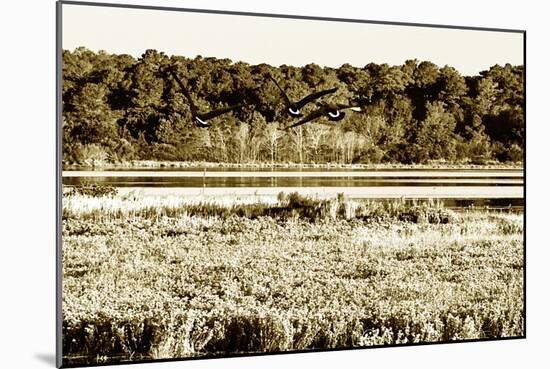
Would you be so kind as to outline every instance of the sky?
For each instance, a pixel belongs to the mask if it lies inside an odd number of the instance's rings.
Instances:
[[[242,61],[252,64],[267,63],[276,67],[283,64],[298,66],[313,63],[323,66],[338,67],[345,63],[360,67],[372,62],[380,64],[399,65],[409,59],[428,60],[440,66],[451,65],[464,75],[476,75],[496,64],[523,65],[523,33],[505,32],[362,23],[214,14],[64,4],[62,11],[62,48],[70,50],[83,46],[94,51],[104,50],[110,53],[129,54],[137,58],[147,49],[155,49],[169,55],[179,55],[193,58],[198,55],[205,57],[229,58],[234,61]]]

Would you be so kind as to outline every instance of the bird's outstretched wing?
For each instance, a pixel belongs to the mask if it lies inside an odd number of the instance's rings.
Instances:
[[[242,104],[236,104],[238,105],[233,105],[228,107],[217,109],[206,113],[200,114],[196,114],[201,120],[206,121],[218,116],[224,114],[237,108],[242,106]]]
[[[180,88],[182,92],[188,101],[190,108],[191,112],[193,115],[197,114],[198,109],[197,108],[192,99],[190,94],[187,88],[177,75],[172,68],[167,69],[169,72],[176,81]]]
[[[286,106],[290,106],[292,103],[288,97],[286,93],[281,87],[275,79],[270,73],[267,73],[267,75],[275,84],[281,92],[285,100]]]
[[[353,111],[357,112],[361,112],[362,110],[360,106],[356,105],[355,105],[337,104],[338,110],[341,110],[350,109]]]
[[[335,87],[330,89],[319,91],[311,94],[305,97],[299,101],[295,104],[298,109],[300,109],[307,104],[325,95],[336,92],[338,88]]]
[[[312,112],[297,122],[285,128],[285,130],[299,126],[304,124],[310,121],[318,118],[326,114],[326,111],[323,107]]]

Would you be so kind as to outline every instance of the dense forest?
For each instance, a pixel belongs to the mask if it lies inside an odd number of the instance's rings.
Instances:
[[[244,62],[198,56],[192,59],[148,50],[137,60],[133,56],[111,54],[101,51],[96,53],[82,47],[72,51],[63,50],[63,163],[68,164],[86,164],[140,160],[200,161],[242,163],[262,162],[325,163],[424,163],[434,162],[459,163],[519,162],[523,160],[525,130],[524,115],[524,66],[496,65],[476,76],[463,76],[451,66],[440,67],[428,61],[408,60],[403,65],[367,64],[362,68],[345,64],[337,69],[311,64],[302,67],[290,66],[250,65]],[[291,98],[299,99],[319,89],[338,87],[338,91],[322,98],[330,102],[361,104],[362,112],[347,112],[345,119],[330,125],[322,124],[324,118],[287,130],[282,129],[295,121],[285,113],[283,96],[275,84],[266,77],[267,72],[276,78]],[[205,111],[243,103],[242,107],[214,119],[210,128],[199,128],[193,122],[188,102],[176,83],[163,72],[165,67],[176,67],[180,78],[186,82],[198,108]],[[306,113],[317,107],[309,103],[304,109]]]

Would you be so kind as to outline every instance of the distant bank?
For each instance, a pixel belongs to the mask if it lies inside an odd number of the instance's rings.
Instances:
[[[417,169],[426,170],[455,169],[459,170],[478,169],[506,169],[523,170],[523,163],[503,163],[495,162],[484,164],[459,163],[434,162],[426,164],[407,164],[395,163],[373,164],[315,163],[296,163],[290,162],[268,163],[231,163],[188,161],[165,161],[137,160],[114,163],[103,162],[89,163],[84,165],[68,164],[63,165],[64,171],[82,170],[135,169],[162,168],[178,168],[182,169],[189,168],[224,168],[247,169],[269,169],[273,168],[288,169],[334,169],[357,170],[380,170],[403,169]]]

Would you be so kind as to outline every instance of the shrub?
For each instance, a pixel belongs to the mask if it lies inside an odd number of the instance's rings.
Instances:
[[[101,185],[93,184],[89,185],[85,185],[73,186],[68,189],[64,194],[66,196],[74,196],[81,195],[79,196],[100,197],[113,197],[117,195],[118,191],[116,187],[108,185]]]
[[[456,214],[452,211],[448,209],[436,207],[431,207],[427,205],[416,205],[402,211],[398,218],[399,220],[404,221],[408,221],[416,223],[445,224],[456,222],[457,218]]]

